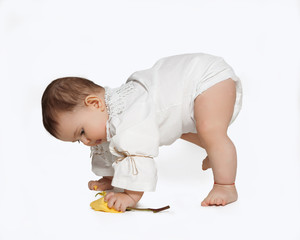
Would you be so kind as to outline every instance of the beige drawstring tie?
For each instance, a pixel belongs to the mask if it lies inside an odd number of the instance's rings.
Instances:
[[[133,175],[138,175],[138,170],[136,166],[136,163],[133,157],[140,157],[149,158],[153,158],[153,157],[142,155],[132,155],[128,153],[130,152],[124,151],[121,152],[119,151],[115,148],[114,147],[115,152],[116,152],[120,155],[122,155],[122,157],[119,157],[116,161],[116,163],[118,163],[122,161],[126,158],[128,157],[131,164],[132,168]]]

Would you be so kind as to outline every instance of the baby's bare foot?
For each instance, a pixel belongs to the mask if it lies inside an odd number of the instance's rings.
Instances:
[[[208,206],[215,205],[219,206],[220,205],[224,206],[237,200],[238,196],[235,185],[224,185],[214,184],[213,188],[208,195],[202,202],[201,205],[204,206]]]
[[[111,177],[104,177],[96,181],[89,181],[88,186],[90,190],[94,190],[101,191],[109,190],[113,189],[113,186],[111,185],[112,179]]]
[[[204,171],[210,168],[211,168],[211,167],[208,156],[205,156],[207,157],[203,160],[202,164],[202,168]]]

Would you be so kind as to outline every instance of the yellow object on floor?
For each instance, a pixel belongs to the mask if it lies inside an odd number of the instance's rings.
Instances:
[[[110,208],[108,207],[106,201],[105,203],[104,198],[106,194],[106,192],[100,192],[102,193],[98,193],[103,196],[103,197],[90,203],[91,208],[95,210],[96,211],[100,211],[114,213],[123,213],[120,211],[118,211],[112,208]]]

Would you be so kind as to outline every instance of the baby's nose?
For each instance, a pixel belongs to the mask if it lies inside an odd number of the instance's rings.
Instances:
[[[84,144],[88,146],[89,146],[90,140],[88,139],[84,136],[82,136],[80,141]]]

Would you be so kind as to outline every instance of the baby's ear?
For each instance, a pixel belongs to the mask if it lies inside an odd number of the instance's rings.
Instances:
[[[88,95],[85,99],[84,101],[86,106],[93,106],[97,108],[101,107],[100,106],[100,102],[99,102],[100,100],[98,96],[94,95]]]
[[[104,104],[103,100],[96,95],[88,95],[85,99],[84,101],[86,106],[93,106],[97,108],[100,108],[101,110],[105,108],[105,104]]]

